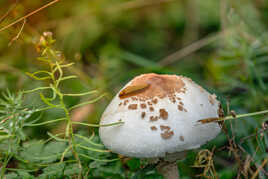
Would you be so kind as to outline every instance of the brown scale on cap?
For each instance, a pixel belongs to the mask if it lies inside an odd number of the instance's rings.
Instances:
[[[179,104],[183,106],[184,104],[184,103],[180,101]]]
[[[155,110],[153,109],[155,108],[151,107],[148,109],[152,112]]]
[[[183,106],[182,105],[178,105],[178,110],[183,111]]]
[[[161,133],[161,137],[164,139],[168,139],[172,137],[174,134],[174,132],[172,131],[166,131],[163,133]]]
[[[150,121],[157,121],[158,120],[158,116],[150,116]]]
[[[152,104],[149,100],[147,103],[148,105],[152,105]]]
[[[165,120],[168,118],[168,112],[164,109],[160,109],[159,111],[160,115],[160,119],[161,117],[164,121]]]
[[[119,105],[120,107],[122,104],[122,102],[120,102]]]
[[[141,118],[144,119],[144,118],[146,114],[147,113],[143,112],[141,114]]]
[[[138,98],[134,96],[133,96],[130,98],[134,101],[138,100]]]
[[[174,95],[176,92],[178,93],[182,92],[185,85],[183,81],[182,82],[182,77],[174,75],[160,75],[152,73],[149,74],[141,75],[133,79],[130,85],[124,89],[118,94],[121,99],[126,98],[131,96],[135,96],[140,100],[150,100],[154,98],[155,97],[157,97],[161,99],[170,95]]]
[[[174,96],[170,96],[169,99],[172,103],[176,103],[176,98]]]
[[[161,131],[165,131],[162,133],[161,132],[161,137],[164,139],[168,139],[172,137],[174,134],[175,133],[171,130],[169,129],[172,129],[168,126],[160,125],[160,127]]]
[[[150,126],[151,130],[156,131],[157,130],[156,126],[151,126],[151,128]]]
[[[166,130],[170,130],[171,128],[169,126],[161,125],[160,126],[161,131]]]
[[[164,139],[168,139],[172,137],[174,134],[175,133],[171,130],[169,129],[172,129],[168,126],[160,125],[160,127],[161,131],[165,131],[162,133],[161,132],[161,137]]]
[[[127,105],[127,104],[129,101],[130,100],[125,100],[123,104],[126,105]]]
[[[140,108],[145,109],[147,107],[145,103],[143,103],[139,105],[142,107]]]
[[[157,104],[158,100],[159,99],[155,98],[152,100],[152,103]]]
[[[137,104],[130,104],[128,107],[128,109],[132,110],[136,110],[138,106]]]

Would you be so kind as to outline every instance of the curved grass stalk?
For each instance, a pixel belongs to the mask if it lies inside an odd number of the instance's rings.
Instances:
[[[55,135],[54,135],[49,132],[46,133],[53,139],[60,142],[68,142],[68,140],[60,138]]]
[[[55,165],[65,163],[75,163],[78,161],[74,160],[67,160],[65,161],[52,163],[40,164],[34,164],[41,167],[47,167],[53,164]]]
[[[73,121],[72,124],[77,124],[86,126],[91,127],[107,127],[117,125],[124,124],[124,122],[122,121],[120,121],[108,124],[101,124],[103,125],[99,124],[90,124],[79,122],[77,122]]]
[[[26,74],[32,78],[40,81],[43,80],[51,79],[51,76],[41,77],[39,77],[32,73],[26,72]],[[35,71],[35,73],[36,73],[36,72]]]
[[[90,140],[92,140],[94,136],[95,135],[92,135],[88,138],[81,135],[75,134],[76,137],[80,138],[89,143],[92,145],[94,145],[100,147],[104,147],[104,145],[96,143]]]
[[[63,153],[59,153],[55,154],[47,156],[42,157],[40,156],[33,157],[34,159],[38,159],[41,160],[39,159],[44,160],[49,159],[55,157],[63,155],[61,154]]]
[[[95,103],[96,102],[106,95],[107,94],[104,94],[92,100],[81,103],[73,106],[68,109],[71,110],[85,105]]]
[[[62,154],[60,162],[61,161],[62,163],[66,154],[72,147],[70,144],[64,151]]]
[[[70,79],[74,79],[78,77],[74,75],[72,75],[70,76],[63,77],[59,80],[62,81]]]
[[[263,114],[268,114],[268,110],[262,110],[264,111],[253,112],[251,113],[241,114],[234,116],[232,116],[232,115],[221,118],[209,118],[198,120],[198,122],[200,122],[202,124],[213,122],[225,121],[227,120],[234,119],[238,119],[242,118],[247,117],[255,116]]]
[[[51,87],[37,87],[39,88],[35,88],[31,90],[22,91],[22,93],[30,93],[35,92],[41,90],[51,89]]]
[[[42,114],[41,114],[37,117],[38,118],[30,122],[24,124],[33,124],[40,120],[42,116]]]
[[[40,143],[44,144],[52,140],[53,139],[55,139],[51,137],[46,140]],[[64,133],[60,133],[53,135],[56,137],[62,135],[64,135]]]
[[[264,114],[268,114],[268,110],[264,110],[262,111],[255,112],[244,114],[240,114],[235,116],[237,117],[229,116],[228,116],[220,120],[224,120],[237,119],[241,118],[254,116]]]
[[[25,124],[25,126],[37,126],[49,124],[61,121],[66,120],[66,118],[60,118],[58,119],[52,120],[40,123],[34,124]]]
[[[71,94],[63,94],[63,96],[82,96],[89,95],[99,92],[96,90],[92,90],[94,91],[84,92],[86,93]]]
[[[99,159],[92,157],[88,156],[84,154],[79,153],[78,155],[86,158],[92,160],[102,162],[111,162],[119,160],[119,158],[111,159]]]
[[[40,108],[33,111],[35,112],[39,112],[51,109],[60,108],[60,105],[56,105],[54,106],[50,106],[42,108]]]
[[[43,102],[49,106],[55,107],[56,105],[51,103],[50,101],[52,101],[54,97],[54,93],[52,98],[47,98],[42,94],[44,93],[40,93],[40,97]]]
[[[96,149],[95,148],[84,146],[80,144],[77,144],[76,147],[77,147],[91,151],[103,153],[108,153],[112,151],[108,150]]]
[[[73,63],[63,64],[65,65],[60,65],[61,68],[64,68],[69,67],[75,64],[76,63],[71,62]]]

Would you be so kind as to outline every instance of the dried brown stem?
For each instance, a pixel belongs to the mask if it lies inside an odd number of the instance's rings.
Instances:
[[[55,0],[35,10],[24,16],[9,24],[5,26],[0,29],[0,32],[20,22],[21,21],[25,20],[26,19],[36,13],[46,8],[59,1],[61,0]]]

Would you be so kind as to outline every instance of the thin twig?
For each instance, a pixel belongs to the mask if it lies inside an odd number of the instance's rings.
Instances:
[[[131,1],[123,3],[122,2],[119,6],[118,4],[117,6],[112,8],[112,10],[126,10],[139,8],[153,5],[158,4],[166,3],[171,2],[176,0],[146,0],[148,1],[140,0],[134,0],[136,1]]]
[[[266,158],[263,162],[258,168],[254,174],[251,178],[251,179],[255,179],[258,175],[261,169],[263,169],[263,168],[268,162],[268,158]]]
[[[231,32],[231,29],[223,31],[221,31],[217,33],[204,38],[195,42],[184,48],[177,51],[166,57],[159,62],[160,65],[165,66],[170,65],[170,64],[175,62],[187,56],[205,46],[217,40],[221,37],[226,35],[229,32]]]
[[[5,14],[1,17],[0,18],[0,24],[9,14],[17,5],[18,0],[16,0],[15,4],[12,4],[14,5],[10,7]]]
[[[18,39],[23,29],[26,22],[26,19],[24,19],[22,26],[20,29],[20,30],[17,35],[13,38],[11,40],[8,45],[9,46],[11,46],[14,41]]]
[[[20,22],[21,21],[26,19],[36,13],[46,8],[59,1],[61,0],[55,0],[37,9],[22,17],[13,22],[8,25],[7,25],[0,29],[0,32]]]
[[[249,113],[236,115],[235,117],[233,116],[232,115],[221,118],[222,117],[218,118],[218,117],[213,118],[209,118],[198,120],[198,122],[200,122],[202,124],[213,122],[225,121],[226,120],[237,119],[241,118],[254,116],[268,114],[268,110],[264,110],[262,111],[261,111]]]

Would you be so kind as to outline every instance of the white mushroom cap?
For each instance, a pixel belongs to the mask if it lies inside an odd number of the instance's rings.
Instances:
[[[138,76],[129,82],[114,98],[104,112],[101,119],[100,124],[108,124],[122,120],[124,124],[115,126],[105,127],[100,127],[99,130],[100,137],[105,146],[112,151],[126,156],[143,158],[164,157],[169,153],[173,153],[191,149],[197,148],[216,137],[220,131],[220,127],[218,123],[198,124],[198,120],[206,118],[215,118],[219,117],[220,103],[216,100],[216,96],[209,93],[190,79],[185,77],[173,75],[160,75],[151,73]]]

